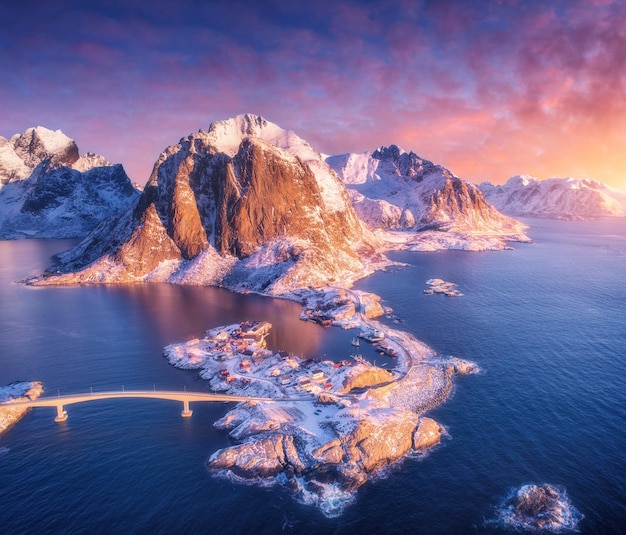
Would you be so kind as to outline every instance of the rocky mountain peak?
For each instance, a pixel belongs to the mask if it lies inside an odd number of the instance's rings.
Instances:
[[[103,157],[90,153],[80,156],[76,142],[59,130],[54,131],[38,126],[15,135],[9,140],[0,138],[0,238],[38,237],[45,238],[84,237],[106,218],[119,213],[136,201],[138,195],[121,165],[112,165]]]
[[[326,161],[334,168],[349,189],[351,201],[360,219],[376,229],[399,230],[417,233],[416,240],[426,240],[427,232],[436,231],[427,247],[446,248],[451,244],[455,248],[502,248],[504,240],[482,241],[473,237],[478,234],[525,240],[523,225],[501,214],[485,200],[483,195],[476,187],[457,177],[448,169],[421,158],[414,152],[407,153],[395,144],[388,147],[380,147],[371,153],[349,154],[327,157]]]
[[[357,251],[368,249],[371,255],[376,240],[361,224],[351,206],[345,189],[337,176],[311,147],[297,136],[258,116],[243,115],[212,124],[207,131],[196,132],[167,148],[159,157],[138,204],[122,218],[113,232],[108,228],[95,232],[74,251],[63,257],[62,271],[76,271],[60,278],[72,282],[98,279],[104,282],[140,280],[156,280],[197,284],[221,284],[230,287],[277,293],[346,276],[364,268]]]
[[[393,144],[388,147],[382,146],[375,150],[372,154],[372,158],[379,160],[387,161],[391,161],[398,164],[401,155],[406,152],[398,146]]]
[[[201,137],[218,150],[227,154],[232,157],[238,152],[239,145],[245,138],[252,137],[262,139],[280,148],[284,149],[288,148],[287,140],[292,133],[285,130],[260,116],[251,114],[242,114],[226,120],[213,122],[209,127],[206,133],[201,131],[197,134],[206,134],[202,136],[192,135],[194,137]]]
[[[412,151],[408,153],[396,145],[393,144],[388,147],[381,146],[372,153],[371,157],[376,160],[380,160],[392,172],[398,175],[420,181],[424,175],[433,172],[436,167],[432,162],[420,158],[417,154]]]
[[[25,162],[28,167],[33,168],[40,163],[47,160],[59,165],[72,166],[79,158],[78,147],[74,141],[59,130],[53,131],[41,126],[27,129],[24,133],[15,135],[11,140],[15,153]]]

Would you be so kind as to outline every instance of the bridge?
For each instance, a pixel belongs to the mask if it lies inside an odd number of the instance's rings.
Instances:
[[[182,417],[187,418],[193,414],[189,402],[243,402],[256,401],[260,402],[293,401],[295,400],[286,398],[277,399],[258,397],[199,392],[157,391],[122,391],[80,393],[53,397],[47,397],[26,401],[12,401],[0,404],[0,407],[5,406],[15,407],[19,406],[27,408],[36,407],[56,407],[58,412],[54,422],[64,422],[69,417],[64,407],[72,404],[107,399],[130,398],[138,398],[161,399],[179,401],[183,403]]]

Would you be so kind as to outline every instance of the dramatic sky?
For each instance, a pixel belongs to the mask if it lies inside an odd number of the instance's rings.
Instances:
[[[123,164],[133,180],[144,184],[160,151],[209,123],[249,111],[296,132],[322,153],[362,152],[393,143],[451,169],[464,179],[501,183],[514,174],[531,174],[541,178],[570,176],[595,178],[626,189],[626,2],[622,0],[487,0],[475,2],[455,0],[387,1],[317,0],[302,2],[293,0],[225,1],[63,0],[45,1],[18,0],[4,3],[0,13],[0,136],[8,137],[36,124],[63,131],[76,140],[82,153],[91,150]]]

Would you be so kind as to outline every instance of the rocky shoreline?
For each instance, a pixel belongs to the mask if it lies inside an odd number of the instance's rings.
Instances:
[[[360,328],[362,333],[375,331],[385,338],[385,346],[396,352],[395,367],[391,371],[375,366],[359,356],[349,356],[339,362],[306,360],[273,352],[265,347],[264,338],[271,327],[267,322],[234,324],[209,330],[204,338],[167,346],[163,351],[170,363],[180,368],[200,370],[200,376],[208,381],[211,389],[241,395],[273,397],[276,401],[271,403],[239,403],[214,425],[228,431],[234,444],[211,454],[207,467],[216,474],[243,483],[268,485],[281,484],[291,491],[297,501],[317,505],[326,516],[337,516],[354,498],[356,490],[366,482],[413,453],[424,451],[438,444],[446,430],[424,413],[446,400],[451,390],[453,375],[478,372],[476,365],[459,359],[439,357],[433,350],[409,334],[386,327],[370,318],[384,313],[377,296],[338,288],[311,290],[300,298],[304,305],[301,318],[348,328]]]
[[[0,403],[2,404],[13,401],[25,401],[37,399],[41,396],[44,390],[41,382],[15,382],[0,388]],[[0,436],[24,416],[29,409],[21,406],[12,407],[9,405],[0,405]]]

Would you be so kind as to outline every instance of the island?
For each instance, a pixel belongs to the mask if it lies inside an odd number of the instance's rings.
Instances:
[[[571,531],[577,532],[579,523],[583,516],[571,503],[564,488],[546,483],[542,484],[526,484],[512,490],[497,507],[497,518],[488,524],[496,524],[509,529],[534,532],[545,531],[556,533]]]
[[[426,281],[426,283],[429,287],[423,291],[424,294],[431,295],[435,293],[440,293],[445,295],[449,297],[454,297],[463,296],[463,294],[457,289],[457,285],[455,283],[449,282],[439,278],[432,278]]]
[[[376,366],[357,354],[349,354],[350,348],[337,360],[306,359],[268,349],[264,340],[272,327],[267,321],[245,322],[209,329],[204,337],[165,346],[164,355],[172,365],[185,369],[197,369],[211,390],[252,397],[271,397],[274,401],[238,403],[213,425],[227,431],[236,444],[213,453],[208,461],[208,468],[217,474],[242,483],[280,484],[288,488],[299,502],[317,506],[327,517],[337,516],[354,498],[356,490],[367,481],[408,456],[418,454],[438,444],[446,430],[424,413],[444,401],[451,392],[453,375],[478,372],[476,364],[452,357],[442,357],[408,333],[397,331],[367,317],[380,307],[377,296],[344,289],[327,288],[310,291],[301,316],[343,327],[360,329],[364,339],[383,346],[390,357],[391,370]]]

